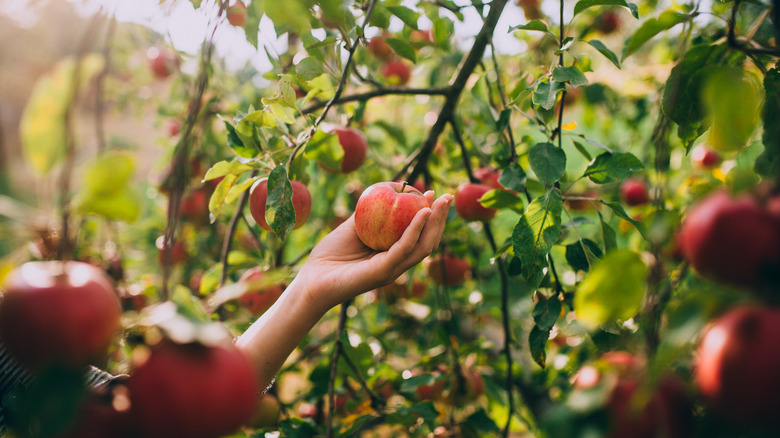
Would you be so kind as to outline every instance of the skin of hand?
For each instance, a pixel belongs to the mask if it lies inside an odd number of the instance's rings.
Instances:
[[[379,252],[366,247],[359,239],[355,230],[354,215],[325,237],[316,245],[298,274],[275,304],[244,332],[236,341],[236,345],[248,355],[255,369],[260,391],[265,390],[290,354],[303,338],[328,310],[360,294],[392,282],[403,273],[421,261],[438,247],[453,197],[447,193],[434,201],[434,193],[430,190],[424,194],[432,207],[420,209],[402,236],[388,251]]]

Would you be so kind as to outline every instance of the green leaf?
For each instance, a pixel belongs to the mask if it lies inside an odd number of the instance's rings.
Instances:
[[[258,150],[253,148],[245,147],[241,138],[236,131],[235,127],[227,121],[223,120],[227,133],[227,141],[228,145],[234,152],[237,156],[245,158],[253,158],[257,154]]]
[[[278,34],[280,35],[288,29],[293,29],[299,34],[310,29],[309,20],[310,12],[305,2],[296,0],[294,1],[273,1],[251,2],[251,4],[260,3],[267,17],[271,19]],[[347,13],[341,15],[346,18]],[[352,14],[348,14],[350,18]]]
[[[263,5],[264,2],[256,1],[252,1],[247,4],[247,19],[244,28],[245,37],[249,43],[257,49],[258,48],[259,24],[264,14]]]
[[[268,177],[268,195],[266,207],[265,219],[279,239],[283,240],[286,236],[294,227],[296,218],[294,207],[292,203],[292,187],[287,177],[286,169],[283,165],[279,165],[272,170]]]
[[[605,46],[601,41],[597,40],[591,40],[586,42],[596,49],[619,69],[621,68],[620,62],[618,58],[615,53]]]
[[[416,63],[416,53],[413,47],[407,42],[403,40],[396,38],[385,38],[385,42],[391,47],[396,54],[413,62]]]
[[[594,263],[603,256],[603,253],[597,244],[591,240],[586,238],[568,245],[566,247],[565,257],[570,266],[576,270],[589,271]]]
[[[139,195],[130,186],[123,186],[118,190],[109,194],[86,193],[78,204],[78,211],[83,214],[96,214],[111,219],[122,220],[128,222],[133,222],[137,220],[140,215],[142,203]]]
[[[323,73],[323,67],[321,61],[318,60],[312,57],[306,57],[301,60],[296,66],[296,74],[301,80],[306,81],[310,81],[318,76]]]
[[[344,151],[339,142],[337,135],[325,133],[320,127],[306,145],[304,154],[307,159],[318,161],[330,169],[335,170],[340,169],[340,164],[344,156]]]
[[[711,119],[711,128],[709,138],[709,143],[715,150],[728,151],[737,150],[745,147],[752,136],[759,119],[762,96],[759,81],[750,73],[746,72],[741,68],[726,66],[721,66],[710,71],[703,89],[703,100],[706,112]]]
[[[523,213],[523,202],[517,195],[502,189],[494,189],[485,193],[479,200],[480,204],[489,208],[504,209],[509,208],[521,214]]]
[[[644,223],[636,220],[628,215],[625,211],[622,204],[618,202],[607,202],[603,200],[598,201],[610,208],[616,215],[632,224],[640,233],[646,241],[650,241],[647,233],[647,229]]]
[[[268,106],[271,111],[276,118],[282,122],[287,124],[291,124],[295,123],[295,114],[294,109],[286,105],[284,105],[277,103],[275,103]]]
[[[616,250],[607,254],[600,262],[596,264],[588,275],[579,285],[574,298],[574,310],[579,321],[588,328],[592,330],[605,323],[629,319],[635,316],[640,310],[643,298],[647,273],[647,268],[637,253],[625,250]]]
[[[595,159],[588,167],[583,175],[598,184],[603,184],[617,182],[621,181],[628,177],[635,172],[643,169],[645,167],[640,160],[632,154],[627,152],[604,152],[595,158]]]
[[[540,367],[544,368],[546,364],[546,345],[550,335],[550,329],[544,329],[534,326],[529,334],[529,346],[532,358]]]
[[[252,166],[241,162],[237,160],[231,161],[220,161],[214,164],[206,173],[202,181],[207,181],[228,175],[232,175],[239,176],[248,171],[255,170]]]
[[[766,177],[778,177],[780,174],[780,72],[777,67],[767,72],[764,79],[765,101],[762,114],[763,128],[763,137],[764,150],[759,156],[756,161],[755,168],[758,173]]]
[[[674,122],[678,125],[678,136],[688,150],[693,142],[707,130],[709,125],[701,99],[703,87],[706,81],[707,75],[716,67],[722,65],[739,65],[744,56],[738,53],[729,53],[729,48],[725,44],[712,46],[705,44],[691,48],[672,70],[665,85],[662,106],[664,113]]]
[[[347,362],[343,356],[339,359],[338,367],[339,371],[347,375],[356,380],[361,376],[365,378],[368,374],[369,369],[373,364],[373,354],[371,349],[367,343],[363,342],[354,347],[349,342],[348,336],[345,332],[340,340],[343,353],[357,369],[359,375],[355,373],[351,366]]]
[[[618,247],[617,244],[616,234],[613,228],[608,225],[605,221],[600,211],[597,210],[601,226],[603,245],[604,243],[604,253],[607,253]]]
[[[408,26],[414,29],[418,29],[417,23],[419,18],[419,14],[411,9],[404,6],[386,6],[389,11],[394,15],[400,19]]]
[[[484,408],[480,408],[468,417],[466,419],[460,426],[463,430],[465,427],[471,434],[464,433],[464,436],[483,436],[479,434],[499,434],[500,429],[493,419],[490,418]]]
[[[552,75],[552,80],[561,83],[566,82],[570,83],[574,87],[582,86],[587,84],[588,80],[579,68],[575,66],[563,67],[559,67],[554,68]]]
[[[512,236],[512,242],[515,256],[522,261],[521,272],[524,278],[529,279],[533,278],[547,266],[546,257],[553,245],[559,239],[561,224],[562,198],[560,192],[556,189],[551,189],[543,195],[533,200],[514,228]]]
[[[564,151],[551,143],[538,143],[530,149],[528,158],[532,169],[541,182],[547,186],[551,186],[561,178],[565,174],[566,160],[566,156]]]
[[[499,178],[499,183],[508,189],[518,192],[524,192],[527,177],[525,172],[521,166],[517,163],[513,162],[503,169]]]
[[[233,174],[226,174],[216,187],[209,200],[210,223],[214,223],[220,212],[233,185],[239,178]]]
[[[197,9],[201,6],[202,0],[190,0],[190,2],[196,10]]]
[[[390,22],[391,14],[381,3],[377,2],[374,7],[373,11],[369,19],[369,24],[382,29],[386,29],[390,26]]]
[[[506,129],[509,124],[510,120],[511,113],[511,109],[504,109],[500,114],[498,120],[496,120],[496,131],[500,132]]]
[[[115,150],[108,150],[97,155],[87,166],[82,175],[84,186],[77,196],[77,210],[83,214],[97,214],[110,219],[115,219],[133,222],[138,218],[141,212],[141,200],[130,185],[135,166],[134,158],[126,152]]]
[[[58,62],[51,71],[40,77],[36,83],[22,114],[19,125],[23,156],[28,164],[41,175],[46,175],[65,158],[67,136],[65,122],[65,116],[74,97],[73,83],[76,59],[71,56]],[[79,75],[81,84],[85,84],[102,69],[104,62],[102,56],[90,53],[81,60]]]
[[[534,321],[539,328],[543,330],[551,330],[557,321],[560,315],[562,307],[561,302],[555,295],[553,297],[539,301],[534,306],[532,314]]]
[[[552,109],[555,104],[557,92],[559,88],[558,84],[553,81],[548,82],[539,82],[532,96],[532,101],[534,105],[538,105],[547,110]]]
[[[510,33],[517,30],[539,31],[547,33],[553,35],[549,31],[547,25],[543,22],[539,20],[533,20],[525,24],[510,27],[508,31]]]
[[[575,147],[580,153],[584,157],[590,162],[593,158],[582,143],[576,141],[572,141]]]
[[[574,8],[573,17],[577,15],[584,10],[594,6],[622,6],[628,8],[633,16],[638,19],[638,9],[637,5],[632,3],[628,3],[624,0],[581,0],[577,2]]]
[[[650,18],[643,23],[626,42],[626,45],[623,51],[622,60],[624,60],[629,56],[637,51],[642,45],[661,32],[668,30],[679,24],[692,19],[694,15],[690,15],[672,11],[666,11],[660,14],[658,18]]]

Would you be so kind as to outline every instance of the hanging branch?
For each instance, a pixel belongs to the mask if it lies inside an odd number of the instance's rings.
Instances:
[[[228,228],[223,243],[220,260],[222,267],[219,283],[219,287],[223,287],[227,278],[228,264],[228,257],[239,220],[243,217],[243,211],[248,201],[250,190],[246,190],[242,192],[233,215],[228,225]],[[254,177],[256,172],[254,171],[250,174],[250,179]]]
[[[731,15],[728,21],[727,40],[730,46],[749,55],[754,55],[763,54],[777,57],[780,56],[780,48],[749,47],[738,41],[735,30],[738,10],[743,0],[735,0],[731,10]]]
[[[491,39],[490,43],[492,63],[496,74],[496,85],[503,106],[502,110],[506,110],[508,106],[508,100],[501,80],[500,69],[495,51],[495,47]],[[511,127],[511,123],[507,123],[506,132],[509,141],[510,163],[516,163],[518,158],[516,150],[516,146],[513,133]]]
[[[73,118],[76,108],[82,79],[81,74],[82,62],[88,51],[97,31],[103,12],[101,7],[90,21],[77,49],[73,74],[71,80],[71,87],[68,105],[63,117],[65,132],[65,158],[59,181],[59,187],[61,218],[61,235],[57,251],[57,259],[64,260],[70,257],[73,249],[70,240],[69,222],[70,218],[70,191],[73,168],[75,164],[76,147],[75,130],[73,124]]]
[[[331,99],[331,101],[315,103],[301,110],[302,114],[309,114],[324,107],[333,100],[333,105],[338,105],[355,101],[367,101],[373,98],[391,95],[427,95],[431,96],[446,95],[449,89],[448,87],[430,88],[387,87],[381,87],[373,90],[341,97],[335,100]]]
[[[193,133],[201,108],[203,95],[208,85],[209,77],[209,69],[214,49],[214,40],[220,21],[217,20],[210,35],[203,44],[195,90],[189,105],[189,110],[181,137],[176,147],[172,163],[171,178],[167,216],[167,224],[164,232],[163,243],[163,273],[162,286],[160,292],[160,299],[164,301],[168,299],[168,285],[171,273],[172,251],[179,219],[179,205],[187,184],[188,161],[190,149],[193,142]],[[217,17],[222,16],[227,2],[221,3]]]

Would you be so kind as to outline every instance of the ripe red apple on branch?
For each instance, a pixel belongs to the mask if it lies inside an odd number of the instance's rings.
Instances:
[[[88,263],[70,261],[27,262],[10,273],[4,284],[6,291],[0,303],[0,341],[17,360],[33,370],[53,364],[72,366],[84,365],[100,359],[105,355],[119,327],[121,310],[118,296],[112,283],[104,271]]]
[[[698,168],[709,169],[716,167],[720,162],[721,158],[717,151],[714,150],[703,145],[699,145],[694,147],[690,154],[691,160]]]
[[[271,231],[271,227],[267,222],[265,218],[266,206],[268,194],[268,178],[262,178],[254,183],[251,189],[248,203],[251,214],[257,224],[262,228]],[[295,222],[294,229],[300,228],[308,219],[311,213],[311,195],[308,189],[303,183],[293,180],[289,180],[293,190],[292,201],[295,212]]]
[[[234,26],[239,27],[244,27],[246,23],[247,17],[247,7],[242,1],[238,1],[227,9],[227,18],[229,23]]]
[[[731,310],[719,318],[706,333],[699,346],[695,368],[696,383],[705,401],[718,413],[747,426],[771,427],[775,430],[780,424],[777,408],[780,404],[780,341],[780,310],[773,308],[763,308],[756,306],[743,306]]]
[[[478,201],[482,196],[494,188],[483,184],[469,183],[465,183],[458,187],[454,200],[455,209],[459,216],[465,220],[470,221],[487,221],[493,218],[497,212],[497,209],[485,207]]]
[[[368,48],[371,53],[377,58],[381,60],[387,60],[391,58],[394,54],[392,48],[388,45],[383,36],[377,36],[370,39],[368,44]]]
[[[180,344],[164,341],[135,363],[127,384],[131,403],[131,416],[141,436],[148,438],[168,438],[177,436],[193,438],[212,438],[233,432],[250,420],[258,400],[256,380],[249,359],[240,351],[232,346],[206,346],[198,343]]]
[[[643,180],[635,178],[628,178],[621,183],[620,188],[620,195],[623,202],[630,206],[637,206],[647,204],[650,200],[649,190],[647,183]]]
[[[411,69],[407,64],[399,60],[393,60],[395,61],[390,61],[385,64],[382,69],[382,74],[391,85],[404,85],[408,83],[411,77]]]
[[[151,70],[158,79],[164,79],[168,77],[179,69],[180,62],[178,56],[174,53],[166,49],[161,49],[156,47],[152,47],[147,50],[147,56]]]
[[[344,153],[340,168],[340,173],[349,173],[361,167],[367,158],[368,144],[366,138],[359,130],[333,125],[323,126],[323,130],[327,133],[336,134]],[[327,170],[332,171],[333,169],[321,166]]]
[[[416,189],[404,183],[390,182],[380,182],[369,187],[363,192],[358,201],[355,212],[355,226],[358,237],[367,246],[378,251],[385,251],[398,241],[419,210],[430,206],[426,197]]]
[[[680,233],[680,245],[693,267],[703,276],[737,286],[759,287],[777,285],[776,280],[780,274],[780,227],[777,219],[768,210],[761,206],[751,197],[746,195],[734,198],[725,192],[720,191],[706,197],[691,208],[682,226]]]
[[[284,286],[279,284],[274,284],[266,287],[254,288],[250,286],[250,290],[246,291],[239,299],[240,303],[254,314],[259,316],[271,307],[282,294],[284,290]],[[266,276],[260,267],[253,267],[244,272],[239,281],[247,283],[255,282],[259,282]]]
[[[448,254],[442,254],[440,253],[432,257],[428,258],[425,265],[428,276],[438,285],[453,286],[459,285],[465,282],[471,275],[470,266],[467,260]]]

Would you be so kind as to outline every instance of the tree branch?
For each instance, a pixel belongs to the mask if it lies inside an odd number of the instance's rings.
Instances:
[[[397,87],[384,87],[361,93],[340,97],[338,99],[332,100],[334,105],[355,101],[366,101],[376,97],[391,95],[445,95],[449,92],[449,87],[441,88],[419,88]],[[326,106],[330,102],[319,102],[306,107],[300,111],[304,114],[308,114],[313,112]]]

